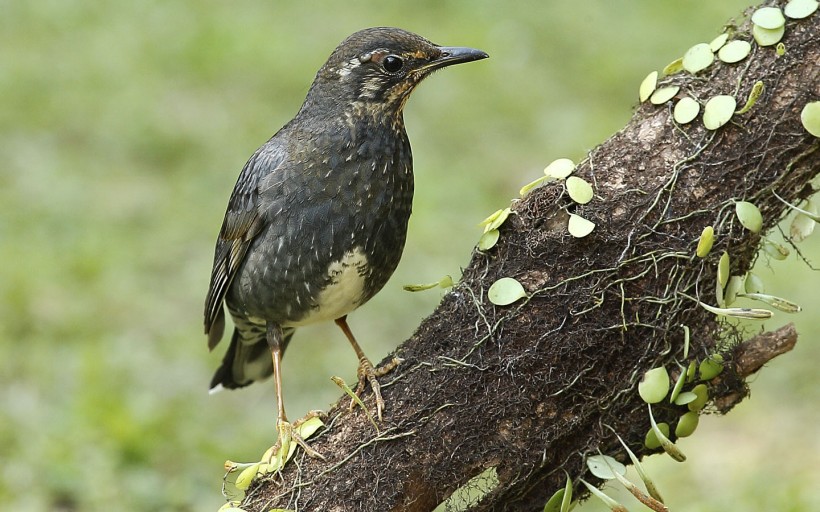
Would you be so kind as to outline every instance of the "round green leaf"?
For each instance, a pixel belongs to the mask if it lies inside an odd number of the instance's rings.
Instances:
[[[680,393],[675,399],[674,403],[679,406],[686,405],[697,399],[697,395],[690,391],[685,391]]]
[[[794,19],[803,19],[815,12],[820,4],[817,0],[790,0],[784,8],[784,12],[787,17]]]
[[[485,226],[485,232],[489,230],[488,226],[494,222],[498,217],[502,215],[504,209],[498,209],[479,223],[478,226]]]
[[[257,463],[246,468],[240,473],[235,482],[235,487],[240,490],[244,491],[248,489],[253,481],[256,477],[259,470],[260,463]]]
[[[506,277],[498,280],[489,287],[488,294],[488,298],[494,305],[505,306],[511,304],[526,296],[526,292],[521,284],[515,278]]]
[[[681,416],[675,430],[675,435],[680,438],[689,436],[696,430],[699,420],[699,415],[695,412],[690,411]]]
[[[754,233],[758,233],[762,229],[763,219],[759,209],[752,203],[744,201],[740,201],[736,203],[736,213],[738,218],[743,226]]]
[[[812,218],[804,214],[800,213],[792,220],[790,227],[790,236],[793,242],[798,243],[802,241],[806,238],[811,235],[815,227],[816,223]]]
[[[660,105],[670,100],[679,92],[680,88],[679,86],[667,86],[658,89],[654,91],[650,98],[650,102],[656,105]]]
[[[780,261],[784,260],[789,256],[790,252],[788,248],[780,244],[778,244],[767,239],[763,239],[763,249],[768,255],[776,260]]]
[[[305,440],[311,437],[317,431],[322,427],[326,426],[325,425],[321,418],[317,416],[313,416],[308,419],[300,424],[298,428],[298,433],[301,438]]]
[[[714,240],[714,230],[712,226],[706,226],[703,230],[698,243],[696,251],[696,255],[701,258],[704,258],[708,255],[712,248]]]
[[[721,373],[724,369],[723,358],[720,354],[715,354],[701,361],[699,368],[699,375],[701,380],[707,381],[712,379]]]
[[[736,100],[732,96],[724,95],[719,95],[709,99],[704,107],[703,122],[705,127],[710,130],[715,130],[726,124],[731,118],[734,113],[736,106]]]
[[[647,371],[638,386],[639,394],[644,401],[648,403],[657,403],[663,400],[667,395],[669,391],[670,383],[669,375],[665,367],[661,366]]]
[[[486,251],[490,249],[495,246],[499,238],[499,232],[497,229],[493,229],[482,234],[482,235],[478,242],[478,249],[482,251]]]
[[[699,43],[688,49],[683,58],[682,65],[684,69],[693,74],[694,74],[708,67],[714,61],[714,54],[708,43]]]
[[[644,443],[646,447],[653,450],[659,448],[661,445],[660,440],[657,438],[652,428],[646,434]],[[670,431],[668,423],[663,422],[657,424],[658,429],[662,432],[662,434],[668,437]]]
[[[801,122],[804,128],[812,135],[816,137],[820,137],[820,101],[815,101],[806,104],[801,112]]]
[[[709,46],[712,52],[717,52],[725,45],[728,40],[729,36],[726,32],[718,36],[709,43]]]
[[[700,110],[700,104],[692,98],[687,96],[677,102],[674,108],[673,117],[676,122],[680,124],[687,124],[696,118]]]
[[[544,174],[549,177],[557,179],[563,179],[570,175],[574,170],[576,166],[572,160],[565,158],[560,158],[548,164],[544,170]]]
[[[623,476],[626,472],[626,467],[615,459],[609,456],[603,455],[594,455],[587,458],[586,462],[589,469],[592,474],[600,479],[607,480],[615,478],[614,471]]]
[[[773,30],[783,27],[786,21],[781,10],[776,7],[763,7],[755,11],[752,16],[752,21],[755,25],[765,29]]]
[[[657,85],[658,71],[654,71],[649,73],[641,83],[639,89],[639,98],[640,102],[646,101],[655,90]]]
[[[695,399],[687,404],[689,410],[697,412],[701,410],[709,400],[708,391],[708,387],[704,384],[698,384],[692,389],[692,393],[696,395]]]
[[[568,230],[571,235],[577,238],[582,238],[587,236],[596,228],[594,223],[582,217],[575,214],[570,214],[568,225]]]
[[[782,26],[776,29],[766,29],[759,26],[760,25],[753,24],[752,29],[752,33],[755,40],[760,46],[771,46],[777,44],[782,38],[786,28]]]
[[[666,65],[661,72],[665,75],[670,75],[678,72],[683,69],[683,63],[682,65],[683,59],[679,58]]]
[[[581,177],[571,176],[566,179],[565,184],[570,198],[577,203],[582,204],[587,204],[593,199],[593,190],[591,185]]]
[[[498,210],[482,221],[479,225],[484,225],[484,233],[494,230],[498,229],[507,219],[511,213],[511,209],[512,208],[508,207],[503,209]]]
[[[751,51],[751,45],[749,42],[741,40],[733,40],[721,48],[718,53],[718,58],[722,61],[728,63],[736,63],[746,58]]]
[[[511,213],[511,208],[508,207],[503,209],[499,215],[491,222],[486,226],[486,231],[490,231],[496,229],[502,225],[507,219]]]

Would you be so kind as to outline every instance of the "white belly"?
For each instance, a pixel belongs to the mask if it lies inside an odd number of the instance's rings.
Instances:
[[[367,267],[367,258],[358,247],[352,251],[345,253],[341,260],[331,264],[328,270],[328,275],[330,282],[327,287],[320,292],[315,306],[308,315],[297,321],[289,322],[283,325],[296,327],[318,322],[329,321],[342,317],[354,310],[360,305],[363,297],[365,280],[365,271]]]

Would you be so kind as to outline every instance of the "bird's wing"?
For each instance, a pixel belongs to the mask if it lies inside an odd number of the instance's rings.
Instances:
[[[252,241],[263,228],[264,222],[259,210],[259,183],[265,177],[279,169],[285,158],[285,152],[277,146],[269,142],[254,153],[241,172],[230,198],[222,227],[217,240],[211,279],[205,305],[205,332],[208,336],[209,349],[213,349],[219,342],[224,330],[224,313],[222,305],[227,290]]]

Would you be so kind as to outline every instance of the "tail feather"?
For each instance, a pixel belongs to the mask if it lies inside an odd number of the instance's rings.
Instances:
[[[230,345],[220,366],[216,371],[210,385],[210,389],[214,390],[221,386],[228,389],[237,389],[265,379],[271,376],[273,372],[273,367],[271,354],[265,335],[264,327],[261,331],[255,329],[243,335],[238,329],[234,329]],[[293,328],[284,328],[281,346],[283,353],[295,331]]]

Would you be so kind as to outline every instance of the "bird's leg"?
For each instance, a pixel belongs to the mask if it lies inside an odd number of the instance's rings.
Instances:
[[[263,458],[263,462],[270,463],[274,457],[281,453],[283,464],[286,459],[290,449],[290,442],[295,442],[304,449],[306,453],[312,457],[324,459],[322,455],[309,446],[298,433],[298,426],[306,420],[318,415],[318,411],[312,411],[305,417],[292,424],[287,420],[284,405],[281,375],[281,358],[282,354],[281,343],[283,336],[281,326],[273,322],[267,322],[267,340],[272,356],[274,378],[278,411],[277,418],[277,426],[278,438],[276,444],[268,450]]]
[[[346,316],[342,316],[334,321],[344,333],[356,353],[359,363],[357,372],[358,380],[358,384],[354,394],[358,395],[364,390],[365,382],[369,383],[375,395],[377,407],[377,415],[380,421],[382,420],[382,414],[385,404],[381,394],[381,387],[377,378],[385,375],[394,369],[397,365],[401,363],[401,359],[395,358],[390,362],[379,368],[374,368],[373,364],[366,356],[356,340],[346,321]],[[354,401],[351,401],[350,409],[354,408]]]

